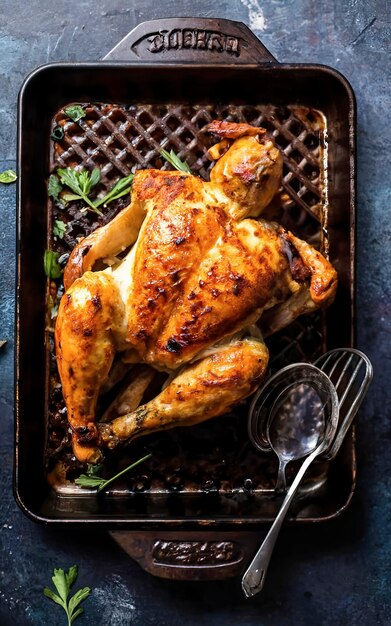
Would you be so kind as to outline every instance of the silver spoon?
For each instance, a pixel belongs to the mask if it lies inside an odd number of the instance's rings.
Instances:
[[[318,434],[324,430],[324,423],[325,415],[323,410],[324,398],[328,398],[330,383],[317,366],[306,363],[297,363],[283,368],[269,379],[253,398],[249,413],[249,436],[254,445],[262,451],[267,452],[272,448],[279,458],[279,467],[276,487],[276,491],[286,491],[286,483],[285,472],[286,466],[290,461],[302,458],[311,452],[316,446]]]
[[[353,421],[361,405],[373,378],[373,369],[370,361],[366,355],[356,349],[350,348],[338,348],[330,351],[318,358],[315,365],[329,377],[337,392],[339,401],[339,425],[335,439],[330,449],[322,456],[322,460],[331,460],[336,456],[342,444],[343,440]],[[250,406],[248,428],[249,437],[255,447],[263,452],[270,452],[271,445],[267,435],[267,427],[271,410],[275,397],[274,392],[268,382],[256,393]],[[284,382],[283,379],[280,383],[280,389],[284,391]]]
[[[290,385],[283,390],[275,401],[267,423],[266,434],[272,448],[275,452],[279,460],[279,465],[277,481],[275,488],[276,492],[286,492],[286,477],[285,470],[288,463],[293,460],[298,460],[306,456],[313,451],[317,444],[320,434],[324,433],[325,417],[322,401],[312,382],[308,380],[308,368],[301,370],[305,379],[302,383],[298,381]]]
[[[335,436],[338,423],[338,397],[335,389],[327,375],[313,365],[303,363],[292,365],[282,369],[268,380],[257,399],[263,396],[263,402],[259,403],[261,411],[271,406],[267,429],[270,443],[282,460],[280,460],[280,481],[283,474],[285,481],[285,466],[287,462],[299,459],[308,454],[296,476],[287,494],[276,518],[264,541],[246,571],[242,579],[242,587],[246,597],[251,597],[260,591],[263,587],[268,566],[281,527],[297,489],[307,469],[317,456],[325,452],[330,447]]]

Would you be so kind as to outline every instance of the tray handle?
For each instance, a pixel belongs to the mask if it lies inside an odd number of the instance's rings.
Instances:
[[[216,64],[224,63],[231,64],[267,64],[278,63],[274,57],[245,24],[236,21],[214,18],[182,17],[161,19],[144,22],[138,25],[113,48],[103,59],[110,61],[130,61],[162,63]]]
[[[258,533],[242,531],[238,532],[228,532],[196,531],[192,532],[166,531],[109,531],[111,536],[129,556],[136,560],[143,569],[155,576],[168,579],[201,581],[206,580],[220,580],[237,576],[243,572],[260,540]]]

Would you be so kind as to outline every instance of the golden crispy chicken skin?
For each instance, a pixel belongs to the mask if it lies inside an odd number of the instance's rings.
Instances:
[[[151,432],[162,430],[176,426],[190,426],[223,414],[229,410],[232,405],[251,394],[260,384],[266,371],[268,360],[268,353],[265,344],[253,339],[247,339],[229,343],[214,354],[186,367],[158,396],[148,403],[106,425],[101,425],[102,442],[110,448],[114,447],[120,443]]]
[[[175,171],[141,170],[135,174],[131,202],[115,219],[80,242],[71,254],[64,276],[66,292],[61,300],[55,333],[58,364],[76,456],[82,461],[95,462],[100,458],[100,447],[113,446],[149,432],[179,425],[189,425],[221,414],[254,391],[263,378],[268,362],[267,350],[262,341],[242,338],[246,329],[258,321],[265,333],[274,332],[302,313],[329,303],[334,297],[337,281],[335,270],[319,252],[276,224],[259,217],[281,186],[282,155],[264,135],[264,131],[244,124],[214,122],[209,127],[221,141],[209,151],[217,159],[208,182],[190,174]],[[130,411],[108,423],[96,423],[96,405],[101,388],[107,385],[114,358],[119,353],[123,362],[143,364],[171,374],[169,384],[154,400],[134,410],[128,391],[119,406],[128,406]],[[128,250],[123,259],[105,270],[93,271],[95,263]],[[142,390],[144,383],[133,381],[134,389]],[[144,381],[151,375],[143,373]]]

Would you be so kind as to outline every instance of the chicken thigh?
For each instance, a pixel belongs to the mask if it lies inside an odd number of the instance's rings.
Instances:
[[[268,363],[268,350],[260,338],[246,336],[246,329],[259,321],[264,333],[274,332],[299,315],[331,302],[335,294],[337,279],[335,270],[320,253],[275,223],[264,220],[260,216],[281,185],[282,157],[270,140],[264,138],[264,130],[243,124],[213,122],[208,129],[222,140],[209,151],[216,160],[208,182],[190,174],[175,171],[141,170],[135,174],[130,204],[116,218],[80,242],[72,252],[64,273],[65,294],[61,300],[55,334],[58,365],[75,454],[80,461],[98,462],[103,447],[111,447],[152,431],[180,425],[190,425],[224,413],[234,404],[251,394],[262,382]],[[171,375],[169,384],[154,400],[108,423],[98,423],[96,419],[97,400],[118,352],[123,361],[131,364],[142,363]],[[105,269],[94,272],[94,266],[103,259],[126,253]]]

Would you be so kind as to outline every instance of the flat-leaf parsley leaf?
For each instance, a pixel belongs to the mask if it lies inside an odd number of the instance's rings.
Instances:
[[[70,590],[77,578],[78,572],[78,568],[75,564],[67,572],[60,568],[55,568],[53,573],[52,580],[55,587],[58,593],[56,594],[53,590],[48,587],[43,588],[43,592],[45,596],[63,608],[67,616],[68,621],[66,625],[71,626],[77,617],[82,613],[84,609],[78,606],[91,594],[91,589],[87,587],[80,589],[68,600]]]
[[[99,168],[95,168],[91,173],[87,170],[77,171],[72,168],[60,169],[56,170],[62,184],[70,188],[78,198],[74,197],[71,199],[81,199],[85,201],[92,210],[102,216],[102,214],[92,201],[88,197],[93,187],[94,187],[100,182],[100,172]]]
[[[0,183],[7,184],[9,184],[16,181],[17,179],[17,175],[13,170],[9,169],[4,171],[0,173]]]
[[[71,106],[64,108],[64,112],[72,121],[76,122],[85,117],[86,113],[82,106],[78,105],[71,105]]]
[[[62,190],[62,186],[56,175],[51,174],[49,178],[48,185],[48,195],[53,198],[53,199],[58,201],[59,199],[59,195]]]
[[[67,231],[67,225],[61,220],[55,220],[54,222],[53,231],[53,235],[60,238],[61,239],[63,238]]]

